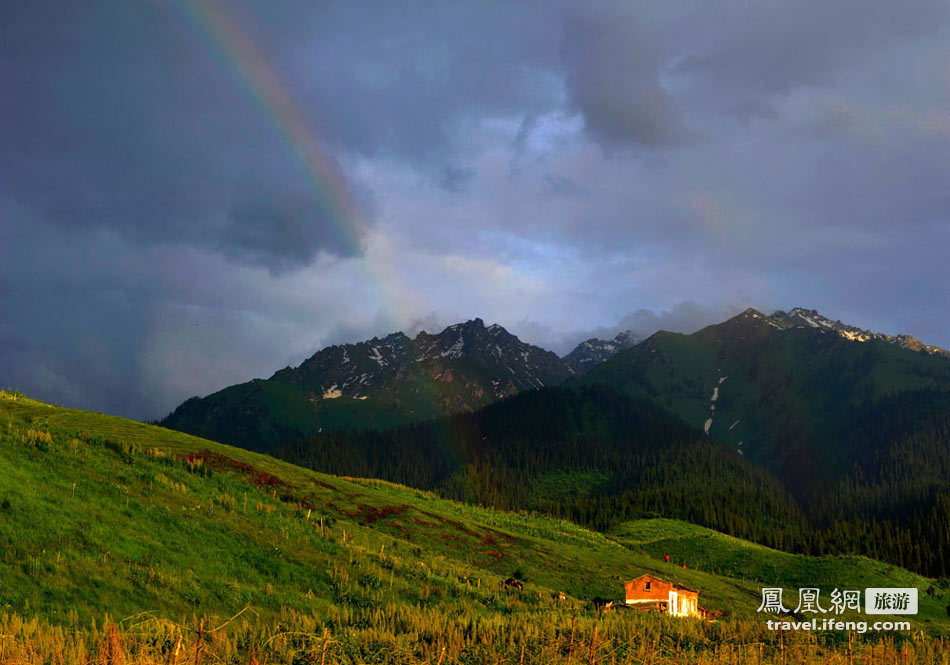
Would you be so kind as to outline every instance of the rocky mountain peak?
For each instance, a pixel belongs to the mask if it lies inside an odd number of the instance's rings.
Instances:
[[[591,338],[580,343],[569,353],[563,357],[564,361],[576,375],[581,375],[603,362],[618,352],[633,346],[641,341],[641,337],[631,330],[619,332],[612,340],[604,340],[596,338]]]
[[[771,315],[770,319],[786,328],[809,328],[818,330],[825,333],[830,332],[855,342],[866,342],[871,340],[884,341],[907,349],[950,358],[950,351],[938,347],[925,344],[912,336],[904,334],[891,335],[872,331],[843,323],[839,320],[832,320],[820,314],[817,310],[800,307],[795,307],[787,312],[779,310]]]

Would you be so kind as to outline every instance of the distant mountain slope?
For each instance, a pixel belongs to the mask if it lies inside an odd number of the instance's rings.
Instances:
[[[439,334],[420,333],[412,339],[400,332],[356,344],[326,347],[297,367],[280,370],[267,380],[259,379],[227,388],[206,397],[187,400],[160,423],[164,426],[259,451],[271,450],[275,445],[320,430],[386,428],[461,411],[470,411],[520,391],[559,384],[573,374],[570,368],[556,354],[522,342],[499,325],[485,326],[481,318],[448,327]]]
[[[567,517],[603,529],[626,517],[652,511],[723,529],[742,522],[741,536],[772,542],[791,542],[800,532],[805,518],[780,481],[757,466],[704,439],[702,432],[650,404],[601,385],[574,388],[556,387],[522,393],[475,411],[386,431],[317,433],[276,451],[278,457],[314,469],[347,476],[370,476],[437,491],[445,497],[507,509],[530,508]],[[697,476],[705,478],[702,485],[694,483]]]
[[[567,365],[573,370],[576,375],[582,375],[619,351],[629,348],[639,342],[641,338],[631,330],[627,330],[618,334],[611,340],[603,340],[595,338],[591,338],[579,344],[569,353],[562,358]]]
[[[345,475],[372,476],[436,491],[444,497],[506,509],[530,509],[561,516],[598,529],[608,529],[627,519],[656,515],[683,519],[786,551],[820,554],[860,553],[936,576],[950,575],[950,542],[947,538],[950,508],[950,391],[925,390],[893,396],[884,407],[862,411],[840,442],[832,440],[834,469],[817,450],[809,453],[817,465],[785,464],[771,473],[646,400],[633,398],[597,383],[527,391],[474,412],[385,431],[333,432],[312,435],[275,451],[278,457],[313,469]],[[910,353],[879,342],[890,351]],[[815,442],[803,437],[803,449]],[[843,449],[853,453],[839,460]]]
[[[817,325],[795,323],[802,309],[773,318],[751,309],[732,319],[688,335],[660,332],[632,348],[617,354],[579,379],[583,383],[605,383],[636,396],[650,399],[739,453],[768,467],[803,490],[846,471],[856,454],[869,453],[867,423],[889,417],[901,395],[950,390],[950,361],[940,354],[915,352],[894,342],[871,337],[862,343],[807,314]]]

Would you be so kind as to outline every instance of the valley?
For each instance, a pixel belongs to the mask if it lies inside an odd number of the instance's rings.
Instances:
[[[903,632],[850,634],[846,652],[868,661],[893,657],[912,663],[949,662],[943,636],[950,625],[950,449],[950,363],[939,350],[900,337],[858,336],[852,328],[795,310],[770,317],[752,310],[690,335],[659,332],[639,341],[627,333],[612,341],[586,340],[565,361],[478,319],[413,339],[401,334],[322,350],[298,367],[185,402],[162,423],[172,429],[43,404],[12,391],[0,394],[2,546],[4,663],[34,653],[145,664],[183,657],[231,662],[313,662],[458,663],[507,660],[564,664],[586,653],[586,661],[671,663],[786,662],[791,657],[831,663],[842,654],[841,633],[792,634],[770,631],[758,611],[763,587],[782,587],[791,598],[803,587],[819,585],[827,596],[841,588],[912,587],[920,591],[920,613],[912,618],[913,645]],[[705,621],[623,611],[623,583],[646,574],[698,591]],[[621,610],[603,612],[611,599]]]
[[[88,654],[113,662],[150,663],[172,658],[234,662],[292,662],[323,657],[326,662],[481,662],[502,656],[534,663],[565,662],[578,658],[636,662],[724,663],[742,653],[776,663],[793,653],[829,658],[841,645],[835,635],[779,636],[764,629],[756,610],[762,585],[796,586],[810,581],[839,586],[915,586],[923,590],[914,629],[923,637],[912,642],[873,634],[855,637],[857,654],[901,654],[907,663],[940,662],[949,655],[939,638],[947,628],[950,593],[944,583],[861,557],[820,559],[784,554],[674,520],[629,521],[603,533],[531,512],[499,512],[439,498],[434,494],[379,481],[318,474],[259,454],[124,419],[51,406],[6,391],[0,395],[0,440],[3,450],[0,484],[4,653],[0,663],[59,656],[76,663]],[[647,571],[701,590],[703,604],[723,614],[717,623],[594,610],[592,599],[622,597],[621,583]],[[525,580],[524,592],[505,591],[498,583],[513,574]]]

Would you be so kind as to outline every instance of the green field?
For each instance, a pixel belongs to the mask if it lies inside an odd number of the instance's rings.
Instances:
[[[810,329],[779,330],[757,312],[751,311],[688,335],[661,331],[634,347],[619,352],[578,380],[582,384],[605,383],[636,397],[650,399],[697,428],[712,418],[708,436],[784,477],[788,483],[800,472],[799,483],[844,474],[868,432],[863,429],[865,422],[894,409],[896,398],[910,394],[923,395],[928,391],[941,390],[950,382],[950,364],[945,357],[912,351],[883,341],[853,342],[834,334],[824,335]],[[807,472],[800,469],[802,455],[809,457]]]
[[[785,591],[785,605],[794,609],[798,588],[819,586],[822,590],[822,606],[828,606],[828,595],[834,588],[851,590],[879,586],[919,588],[920,601],[918,623],[928,626],[946,626],[950,610],[945,604],[950,598],[950,580],[931,580],[888,564],[857,556],[810,557],[791,554],[771,549],[692,524],[669,519],[651,519],[627,523],[610,532],[610,537],[636,551],[662,560],[669,553],[673,558],[713,575],[696,579],[710,582],[710,592],[719,588],[716,581],[757,590],[763,587],[783,587]]]
[[[819,559],[784,554],[681,522],[651,519],[625,524],[607,535],[539,515],[499,512],[440,499],[431,494],[377,481],[338,478],[313,472],[261,455],[127,419],[49,406],[5,391],[0,397],[0,662],[80,662],[91,653],[101,660],[118,648],[129,662],[170,662],[176,645],[205,662],[322,662],[456,663],[589,661],[650,662],[717,662],[726,647],[758,652],[778,663],[780,647],[817,655],[840,650],[841,635],[793,637],[779,645],[757,614],[761,586],[787,586],[793,599],[798,587],[917,586],[922,612],[913,620],[918,641],[903,643],[910,634],[864,636],[860,649],[913,649],[912,662],[938,662],[947,655],[935,637],[947,634],[950,595],[940,582],[859,557]],[[622,598],[621,582],[649,571],[700,589],[700,604],[725,613],[719,623],[593,611],[590,598]],[[498,583],[512,574],[526,579],[524,592],[506,592]],[[238,618],[199,642],[194,630],[202,620],[213,629],[243,611]],[[589,486],[596,478],[569,478],[578,486]],[[566,603],[551,598],[557,590],[569,594]],[[568,479],[547,479],[549,491]]]

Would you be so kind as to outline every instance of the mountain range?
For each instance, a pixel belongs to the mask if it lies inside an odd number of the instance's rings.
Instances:
[[[457,412],[471,411],[519,392],[561,384],[575,372],[554,353],[523,342],[498,325],[487,326],[478,318],[448,327],[436,335],[422,331],[413,339],[400,332],[354,344],[336,345],[322,349],[295,368],[286,367],[269,378],[231,386],[206,397],[187,400],[160,423],[164,426],[254,450],[269,451],[276,445],[306,434],[327,430],[387,428]]]
[[[660,331],[641,343],[612,356],[579,379],[582,384],[607,384],[637,398],[647,399],[694,426],[703,428],[705,434],[741,454],[785,476],[793,475],[806,485],[828,477],[848,465],[879,436],[879,422],[897,401],[912,399],[923,404],[931,393],[950,391],[950,361],[943,350],[907,341],[914,338],[867,333],[859,337],[851,327],[821,317],[812,311],[797,309],[769,316],[750,308],[738,316],[688,335]]]
[[[875,364],[882,385],[924,387],[943,383],[921,379],[916,368],[906,377],[901,368],[923,364],[939,373],[950,353],[906,335],[893,336],[864,330],[825,318],[813,310],[797,308],[767,316],[753,309],[689,336],[660,331],[643,340],[633,331],[622,332],[611,340],[588,339],[561,358],[552,352],[524,342],[497,324],[487,326],[478,318],[447,327],[436,335],[422,331],[413,339],[400,332],[353,344],[334,345],[320,350],[296,368],[286,367],[269,377],[227,387],[208,396],[188,399],[159,423],[166,427],[263,452],[301,436],[324,431],[385,429],[460,412],[469,412],[520,392],[572,382],[603,382],[652,401],[752,458],[762,460],[778,444],[798,436],[794,426],[778,427],[775,410],[786,402],[770,403],[764,411],[747,400],[760,400],[787,367],[805,368],[827,356],[828,366],[809,375],[818,385],[795,385],[796,397],[811,405],[816,395],[828,397],[808,413],[814,428],[836,431],[831,425],[819,425],[823,418],[841,424],[840,414],[827,412],[851,389],[872,390],[874,382],[868,378],[833,394],[825,394],[829,384],[819,378],[825,372],[836,373],[838,365],[861,362]],[[753,356],[759,359],[745,370],[753,372],[756,391],[737,391],[739,376],[721,361]],[[768,435],[757,435],[766,419],[771,424]],[[727,381],[730,372],[734,375],[728,386],[712,386],[712,381]],[[712,398],[717,387],[723,391],[723,402]],[[891,368],[900,376],[897,384],[891,384]],[[887,348],[909,352],[909,356],[882,350]],[[627,371],[634,361],[642,371]],[[746,403],[736,403],[737,395],[745,395]],[[665,359],[659,366],[652,355]],[[795,458],[791,449],[783,457]]]
[[[946,351],[903,335],[892,336],[861,330],[799,307],[767,315],[753,309],[689,335],[660,331],[637,343],[629,332],[609,341],[587,339],[563,358],[477,319],[411,338],[403,334],[323,349],[297,367],[183,403],[161,425],[277,456],[323,472],[380,478],[435,491],[446,497],[495,507],[538,510],[606,530],[622,519],[653,515],[684,519],[775,547],[814,554],[857,552],[937,575],[947,575],[950,550],[950,359]]]
[[[826,325],[798,325],[751,310],[690,335],[660,332],[555,387],[524,391],[475,411],[385,430],[316,433],[279,447],[273,452],[283,459],[324,472],[383,479],[435,491],[448,498],[506,509],[538,510],[606,531],[630,517],[659,516],[683,519],[774,547],[813,554],[859,553],[940,577],[950,573],[950,360],[939,353],[912,350],[886,338],[853,339]]]

